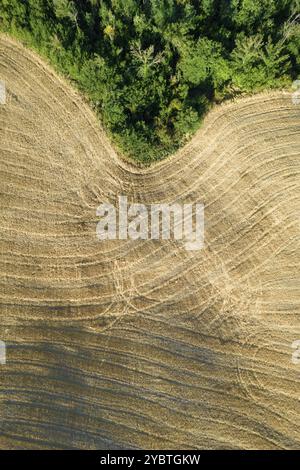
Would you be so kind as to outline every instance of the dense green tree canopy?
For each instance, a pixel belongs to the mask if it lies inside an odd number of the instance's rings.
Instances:
[[[203,115],[213,101],[217,101],[240,94],[287,86],[300,74],[300,0],[0,0],[0,29],[17,37],[49,59],[52,64],[77,84],[90,100],[92,105],[120,148],[138,161],[147,162],[161,158],[178,148],[200,124]]]

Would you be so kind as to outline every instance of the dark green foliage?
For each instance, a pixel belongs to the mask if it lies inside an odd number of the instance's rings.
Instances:
[[[80,90],[84,92],[118,145],[128,155],[143,163],[159,159],[176,150],[197,128],[210,103],[243,93],[287,86],[300,72],[300,0],[73,0],[0,0],[0,28],[22,40],[48,58],[55,67],[76,83]]]

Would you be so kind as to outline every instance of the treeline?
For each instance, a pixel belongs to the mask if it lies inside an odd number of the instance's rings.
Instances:
[[[138,161],[147,162],[162,158],[177,149],[197,128],[210,103],[245,93],[288,86],[300,73],[300,0],[62,0],[0,0],[0,29],[19,38],[48,58],[55,67],[73,80],[89,99],[116,143],[125,153]]]

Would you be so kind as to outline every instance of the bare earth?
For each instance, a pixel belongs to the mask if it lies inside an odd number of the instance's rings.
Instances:
[[[300,168],[300,106],[294,105],[288,92],[259,95],[217,107],[208,115],[202,128],[184,148],[172,157],[147,169],[139,169],[118,157],[92,112],[73,89],[34,54],[1,35],[0,40],[0,78],[7,83],[7,104],[0,106],[0,187],[1,215],[0,238],[1,287],[0,292],[0,339],[7,343],[7,364],[0,366],[0,448],[57,448],[106,449],[129,448],[181,449],[218,448],[297,449],[300,445],[300,366],[292,362],[292,343],[300,338],[299,220],[300,210],[299,172]],[[201,202],[205,204],[205,249],[187,252],[182,243],[173,241],[98,241],[96,237],[96,208],[103,201],[115,202],[120,194],[128,196],[129,201],[146,203]]]

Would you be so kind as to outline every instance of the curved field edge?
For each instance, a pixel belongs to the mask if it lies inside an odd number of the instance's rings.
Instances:
[[[292,343],[300,337],[299,310],[299,185],[300,109],[293,104],[289,92],[260,95],[216,108],[208,115],[203,127],[187,145],[171,158],[144,170],[128,164],[118,157],[90,109],[74,91],[33,53],[2,37],[0,41],[0,75],[7,83],[8,101],[0,110],[1,195],[0,266],[1,280],[0,309],[0,338],[7,342],[7,364],[1,366],[0,399],[0,447],[5,448],[142,448],[173,449],[222,448],[295,449],[299,447],[299,368],[292,361]],[[132,202],[201,202],[205,204],[206,229],[204,250],[190,253],[173,241],[108,241],[100,244],[95,238],[96,208],[103,201],[114,202],[119,194],[125,194]]]
[[[106,135],[106,139],[110,146],[112,156],[119,159],[119,164],[124,164],[141,173],[150,171],[154,168],[164,165],[166,161],[175,161],[181,158],[182,154],[186,154],[186,149],[193,146],[193,142],[200,136],[206,133],[205,127],[209,126],[209,122],[214,120],[216,116],[223,113],[224,108],[228,107],[230,113],[230,106],[240,102],[246,103],[248,100],[252,100],[254,96],[261,100],[279,96],[280,92],[292,99],[292,95],[295,91],[292,87],[279,90],[271,90],[247,94],[230,99],[225,100],[217,104],[211,104],[211,108],[205,115],[199,123],[200,129],[196,130],[191,138],[175,152],[157,161],[149,162],[142,162],[126,155],[122,151],[117,145],[109,131],[102,126],[100,117],[92,108],[89,101],[84,93],[79,90],[75,82],[65,76],[55,68],[55,64],[51,64],[47,55],[41,55],[39,51],[32,45],[27,44],[25,40],[20,37],[15,38],[10,34],[4,33],[0,31],[0,40],[2,39],[16,47],[23,48],[26,53],[31,55],[33,60],[37,62],[58,80],[67,86],[81,103],[85,103],[85,112],[93,116],[94,124],[102,132]]]
[[[74,80],[75,84],[88,96],[93,106],[100,114],[116,145],[123,149],[123,153],[145,164],[164,158],[185,143],[198,127],[211,102],[234,96],[240,93],[282,88],[289,85],[299,70],[299,53],[297,4],[292,0],[268,7],[255,0],[250,15],[246,1],[241,5],[229,5],[218,13],[213,1],[209,6],[190,2],[168,1],[169,8],[163,9],[155,2],[125,2],[119,5],[104,1],[85,2],[77,6],[74,2],[55,0],[48,2],[34,2],[30,0],[23,5],[2,5],[0,18],[3,29],[24,41],[50,60],[51,64]],[[178,34],[174,35],[174,26],[178,29]],[[131,18],[130,11],[136,11]],[[144,32],[137,32],[141,26]]]

